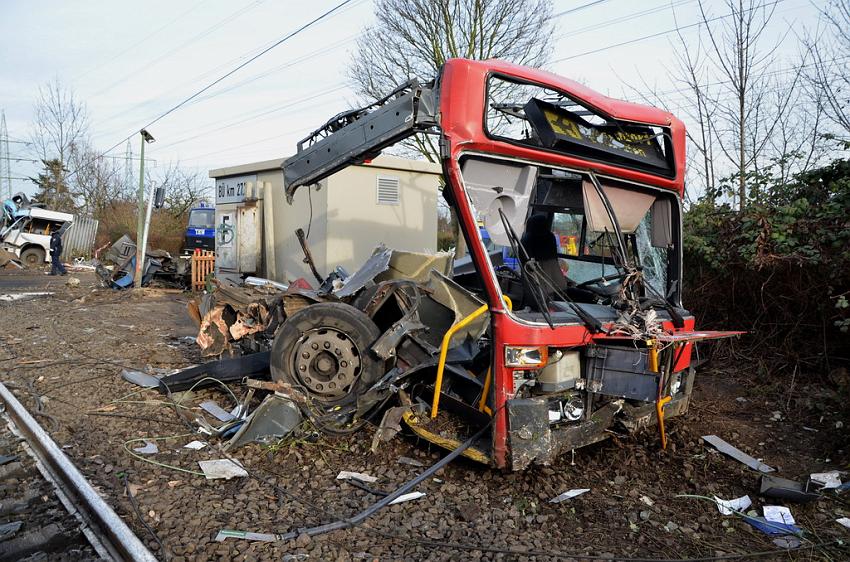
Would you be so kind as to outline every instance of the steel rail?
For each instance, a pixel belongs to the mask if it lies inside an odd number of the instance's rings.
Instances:
[[[84,522],[100,541],[101,545],[114,560],[125,561],[156,562],[157,558],[152,554],[119,516],[99,495],[66,455],[29,413],[5,385],[0,382],[0,401],[5,405],[5,412],[23,436],[40,463],[50,474],[52,480],[59,487],[60,497],[64,494],[78,511]]]

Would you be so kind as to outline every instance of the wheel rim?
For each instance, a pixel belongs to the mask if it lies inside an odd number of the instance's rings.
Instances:
[[[293,350],[293,371],[300,384],[317,399],[325,402],[338,400],[346,396],[360,374],[361,369],[360,352],[354,341],[345,333],[332,328],[316,328],[305,333]]]
[[[24,260],[27,265],[37,265],[39,262],[38,258],[40,257],[35,253],[31,252],[30,252],[25,255],[25,259]]]

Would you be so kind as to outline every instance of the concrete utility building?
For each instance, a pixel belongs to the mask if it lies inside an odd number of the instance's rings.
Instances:
[[[339,265],[352,274],[368,257],[379,242],[395,249],[419,252],[435,252],[437,233],[437,200],[441,171],[437,164],[382,155],[368,163],[349,167],[308,189],[299,189],[291,206],[286,202],[283,179],[283,158],[211,170],[208,175],[215,180],[216,210],[216,275],[233,278],[246,274],[261,276],[285,282],[301,277],[314,281],[295,233],[299,227],[309,234],[308,244],[320,275],[325,276]]]

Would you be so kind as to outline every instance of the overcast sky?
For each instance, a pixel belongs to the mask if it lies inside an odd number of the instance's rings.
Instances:
[[[95,146],[103,151],[253,54],[339,3],[335,0],[304,2],[276,0],[148,0],[141,2],[106,0],[0,0],[0,108],[5,111],[10,138],[24,140],[29,136],[33,103],[38,87],[56,76],[87,104]],[[354,0],[342,10],[254,62],[149,129],[158,141],[146,149],[159,167],[172,160],[204,172],[217,167],[285,156],[292,152],[297,141],[332,115],[356,103],[346,72],[358,34],[373,21],[372,0]],[[674,29],[677,20],[686,37],[697,37],[698,10],[696,0],[554,0],[554,14],[593,3],[556,19],[556,42],[549,70],[581,81],[595,89],[616,97],[634,97],[627,85],[653,84],[660,91],[676,90],[665,69],[673,64]],[[810,0],[778,0],[771,35],[778,37],[792,27],[816,26],[817,11]],[[778,51],[778,66],[788,67],[798,53],[794,41],[786,40]],[[12,161],[13,176],[35,175],[37,165]],[[722,0],[704,0],[712,17],[726,15]],[[12,157],[28,157],[25,144],[10,144]],[[32,191],[32,183],[16,179],[12,189]],[[690,103],[684,95],[674,94],[671,103]],[[122,145],[110,153],[122,159],[126,148]],[[133,150],[138,153],[138,139],[133,137]]]

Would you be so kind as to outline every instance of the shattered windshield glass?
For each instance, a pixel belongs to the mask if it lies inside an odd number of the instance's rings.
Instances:
[[[667,295],[670,252],[674,245],[671,223],[671,196],[608,178],[600,178],[598,190],[588,175],[549,168],[472,157],[462,163],[463,179],[479,219],[489,234],[487,242],[505,246],[520,245],[520,258],[513,268],[521,275],[524,263],[534,259],[548,280],[544,282],[558,300],[603,304],[610,304],[628,271],[639,270],[652,295]],[[513,242],[505,226],[514,231],[517,237]],[[616,226],[611,219],[608,208],[615,214]]]

